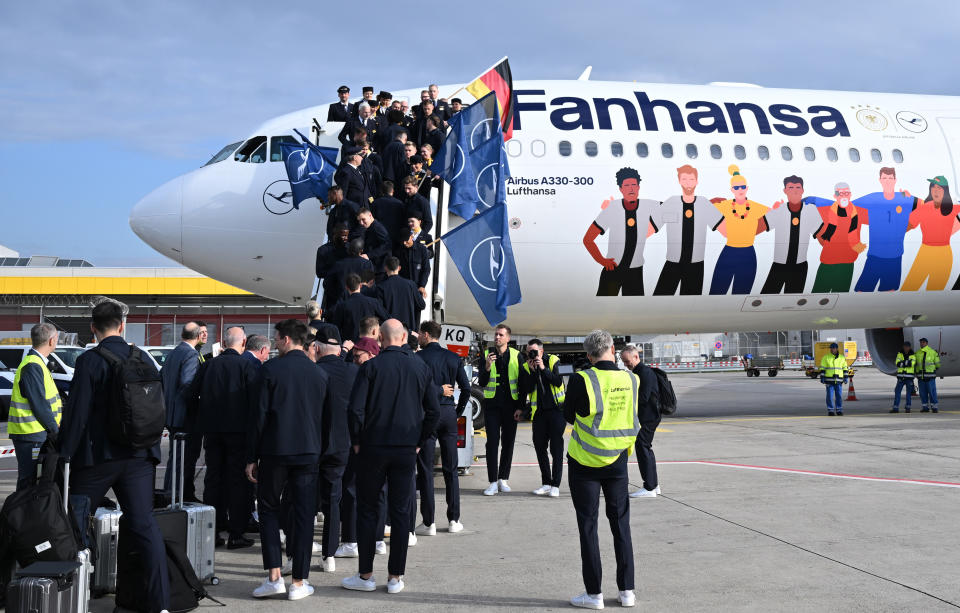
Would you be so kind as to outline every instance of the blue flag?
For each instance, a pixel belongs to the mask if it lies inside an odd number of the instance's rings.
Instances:
[[[333,177],[337,167],[335,160],[338,153],[337,149],[317,146],[311,143],[300,135],[303,140],[301,145],[285,142],[280,142],[282,155],[292,192],[294,208],[299,209],[299,205],[303,200],[313,197],[326,201],[327,193],[333,182]]]
[[[489,323],[495,325],[505,320],[507,315],[507,307],[521,302],[521,291],[510,238],[506,206],[502,203],[495,205],[441,237],[459,271]]]
[[[433,173],[449,182],[451,187],[448,210],[466,219],[470,219],[478,209],[483,210],[505,201],[505,178],[509,176],[509,169],[503,149],[503,136],[499,116],[499,108],[495,94],[491,93],[451,118],[449,132],[431,166]]]

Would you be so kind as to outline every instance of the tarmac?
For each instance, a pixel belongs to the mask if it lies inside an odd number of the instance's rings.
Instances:
[[[742,373],[671,374],[679,403],[678,415],[664,419],[654,441],[663,495],[656,498],[631,501],[631,521],[636,567],[637,609],[663,611],[946,611],[960,608],[960,583],[957,579],[960,545],[956,514],[960,506],[960,380],[939,380],[940,414],[920,413],[917,398],[911,414],[888,415],[895,379],[864,368],[855,377],[857,401],[846,401],[844,417],[826,417],[823,385],[796,372],[784,372],[775,378],[748,378]],[[469,476],[461,477],[463,533],[447,535],[442,478],[436,480],[438,535],[424,538],[409,553],[403,593],[386,595],[386,556],[375,558],[376,593],[351,592],[340,587],[340,580],[356,571],[356,559],[338,559],[336,573],[320,573],[318,556],[309,579],[317,593],[301,601],[255,600],[249,594],[264,577],[259,545],[239,551],[217,550],[216,567],[221,583],[208,591],[234,611],[305,611],[310,610],[389,611],[570,610],[569,598],[583,591],[575,516],[565,481],[559,498],[539,498],[529,493],[541,484],[528,423],[519,426],[510,493],[485,498],[480,492],[487,484],[482,457]],[[601,516],[600,540],[605,570],[603,588],[607,607],[618,607],[610,529]],[[0,494],[7,495],[15,482],[15,459],[0,460]],[[92,601],[91,612],[112,611],[112,596]],[[640,485],[636,463],[631,461],[631,489]],[[484,453],[483,432],[476,434],[476,453]],[[216,610],[217,604],[203,600],[200,610]]]

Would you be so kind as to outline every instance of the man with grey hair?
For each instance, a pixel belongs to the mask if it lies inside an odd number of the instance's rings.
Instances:
[[[201,333],[202,326],[197,321],[189,321],[183,327],[181,333],[182,342],[172,350],[165,361],[161,373],[166,412],[166,426],[170,433],[172,442],[174,433],[188,432],[183,467],[184,473],[184,499],[190,502],[198,502],[195,494],[194,477],[197,463],[202,447],[202,438],[192,433],[193,421],[190,408],[193,404],[196,397],[196,391],[193,385],[201,364],[201,358],[197,348],[205,337]],[[173,447],[171,443],[164,479],[164,489],[172,494],[172,459]]]
[[[816,293],[849,292],[856,260],[867,247],[860,239],[862,225],[858,208],[851,200],[852,193],[848,183],[840,182],[835,185],[833,201],[808,197],[803,199],[805,203],[814,203],[822,207],[818,209],[823,221],[814,236],[821,244],[820,264],[811,292]]]
[[[640,381],[636,375],[619,369],[615,362],[613,338],[607,331],[595,330],[586,336],[583,344],[592,367],[571,377],[566,392],[564,407],[565,420],[574,425],[568,447],[568,482],[577,517],[585,592],[571,599],[571,604],[580,608],[602,609],[604,604],[601,586],[601,562],[597,528],[600,492],[603,492],[606,510],[612,532],[617,565],[616,576],[619,603],[626,607],[635,605],[633,552],[630,528],[627,467],[629,455],[640,429],[637,410]]]
[[[198,374],[200,397],[196,428],[198,435],[202,435],[207,469],[204,481],[204,503],[216,507],[218,545],[226,544],[229,550],[253,546],[254,541],[243,536],[249,518],[250,492],[244,476],[245,462],[245,439],[253,399],[257,396],[255,387],[256,369],[249,360],[242,357],[246,341],[244,329],[238,325],[226,328],[222,339],[223,351],[216,357],[206,362]],[[229,538],[225,543],[218,533],[224,530],[229,531]]]
[[[638,413],[641,427],[636,439],[635,450],[637,454],[637,462],[644,486],[629,496],[633,498],[652,498],[660,494],[655,455],[652,448],[653,437],[661,419],[659,407],[659,385],[656,373],[642,362],[639,347],[630,343],[619,352],[624,365],[640,379],[640,385]]]
[[[47,366],[49,355],[56,349],[58,337],[57,329],[51,323],[37,323],[30,330],[32,347],[25,355],[16,372],[11,393],[8,423],[8,434],[14,446],[18,468],[17,491],[30,487],[36,481],[36,462],[40,447],[49,438],[55,442],[58,437],[62,403],[58,391]]]
[[[249,360],[257,368],[269,358],[270,348],[270,339],[263,335],[255,334],[250,334],[246,340],[246,350],[243,354],[243,357]]]

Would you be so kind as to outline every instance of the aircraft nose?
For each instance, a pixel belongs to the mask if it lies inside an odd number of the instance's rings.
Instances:
[[[129,222],[131,229],[144,241],[160,253],[182,263],[182,199],[183,177],[178,177],[155,189],[137,203],[130,213]]]

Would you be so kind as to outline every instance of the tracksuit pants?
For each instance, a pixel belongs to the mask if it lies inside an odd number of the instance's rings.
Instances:
[[[539,408],[534,415],[532,426],[532,438],[541,474],[541,484],[559,488],[562,481],[564,455],[564,435],[566,424],[561,410],[555,409]],[[550,461],[551,455],[553,462],[552,469]]]
[[[679,295],[701,295],[703,287],[704,261],[684,263],[666,261],[662,270],[654,291],[654,295],[675,295],[679,286]]]
[[[580,539],[582,572],[586,593],[596,594],[601,592],[602,567],[598,534],[598,517],[600,494],[602,490],[605,503],[605,512],[611,528],[617,566],[616,575],[618,590],[634,590],[634,561],[630,525],[630,512],[628,492],[627,455],[625,450],[614,463],[600,468],[583,466],[568,456],[568,480],[571,496],[576,513]]]
[[[616,296],[621,294],[625,296],[644,296],[643,266],[633,268],[617,266],[614,270],[602,269],[598,286],[597,296]]]
[[[485,403],[484,407],[485,427],[487,435],[486,450],[486,456],[488,480],[491,484],[499,479],[507,480],[510,476],[515,441],[518,423],[514,417],[515,406],[501,406]],[[499,464],[498,461],[498,446],[499,450]]]
[[[773,262],[765,282],[761,290],[761,294],[779,294],[783,292],[787,294],[802,293],[806,282],[808,267],[807,261],[791,264]]]
[[[420,491],[420,508],[424,525],[432,525],[435,521],[435,500],[433,471],[436,445],[439,441],[441,457],[441,464],[444,481],[448,521],[460,521],[460,500],[458,470],[457,427],[457,414],[455,405],[441,405],[440,418],[435,433],[421,448],[417,461],[417,486]]]
[[[390,575],[403,576],[405,569],[408,545],[406,534],[413,530],[410,520],[410,510],[413,498],[417,455],[415,447],[381,447],[361,446],[358,456],[357,488],[358,496],[358,546],[359,556],[358,573],[363,574],[372,572],[382,503],[381,494],[385,483],[387,487],[387,504],[392,536],[387,567]]]
[[[637,457],[637,462],[643,483],[643,487],[649,491],[655,490],[658,485],[658,478],[655,454],[652,448],[652,443],[659,420],[652,422],[641,423],[641,429],[637,436],[635,444],[635,450]]]
[[[901,266],[902,256],[893,258],[882,258],[867,254],[864,268],[855,286],[855,291],[859,292],[886,291],[893,291],[899,289],[901,277]]]
[[[924,408],[938,408],[938,399],[935,378],[931,378],[927,379],[918,379],[918,388],[921,401]]]
[[[290,529],[285,531],[287,553],[293,563],[292,577],[296,580],[307,579],[312,555],[313,529],[317,496],[317,480],[319,465],[317,461],[306,464],[284,464],[282,457],[260,459],[258,471],[258,507],[264,569],[279,568],[283,565],[279,531],[282,523],[281,496],[290,497],[291,510]]]
[[[348,452],[329,456],[321,457],[318,476],[318,508],[324,515],[322,538],[322,554],[324,558],[333,556],[339,546],[340,528],[341,522],[340,511],[342,495],[342,480],[348,459]]]
[[[250,500],[245,473],[245,433],[210,433],[203,436],[206,468],[203,498],[204,503],[216,507],[217,531],[227,529],[232,537],[242,536],[248,524]]]

